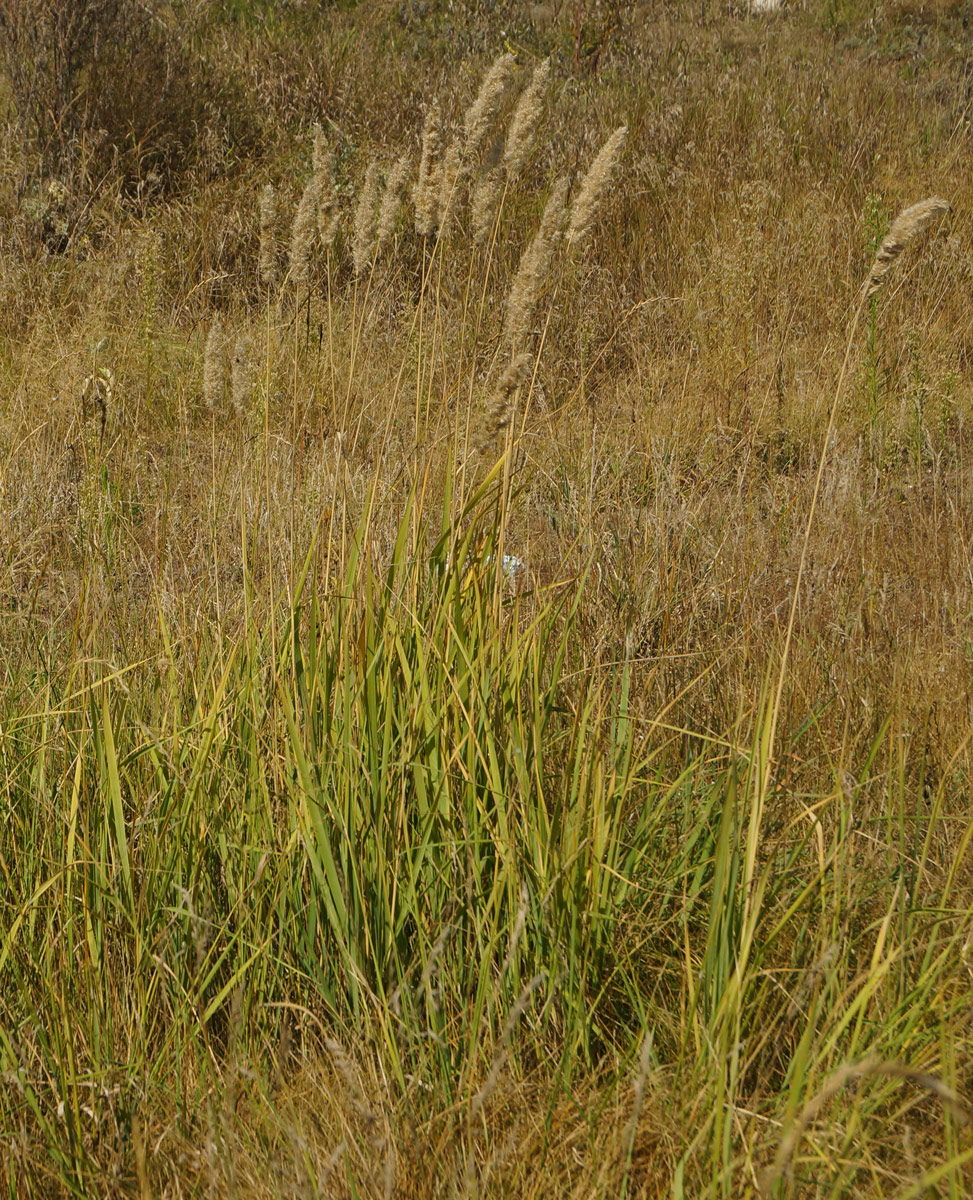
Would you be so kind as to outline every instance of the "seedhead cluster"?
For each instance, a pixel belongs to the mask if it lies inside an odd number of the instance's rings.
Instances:
[[[355,188],[335,179],[336,155],[320,125],[312,133],[311,170],[294,205],[287,254],[282,256],[278,224],[281,191],[268,182],[260,195],[257,279],[268,302],[265,318],[279,330],[289,322],[297,329],[313,320],[326,324],[332,360],[341,311],[352,312],[348,370],[353,373],[361,364],[361,340],[390,288],[384,284],[398,268],[400,285],[412,272],[415,306],[396,315],[416,331],[424,320],[424,359],[415,369],[417,394],[433,386],[437,331],[429,341],[427,316],[447,304],[463,304],[462,326],[471,332],[467,352],[486,386],[458,380],[444,386],[456,397],[464,388],[472,403],[481,395],[487,409],[480,417],[471,412],[462,424],[464,444],[489,449],[485,431],[505,429],[510,398],[529,373],[524,365],[539,354],[551,308],[539,319],[538,308],[542,295],[556,292],[558,263],[569,272],[568,246],[573,255],[590,231],[619,166],[628,129],[619,127],[609,138],[575,186],[566,174],[550,183],[528,171],[538,143],[550,80],[550,61],[540,61],[515,96],[517,65],[512,54],[502,54],[487,71],[477,93],[454,128],[444,126],[438,99],[427,106],[416,158],[408,152],[368,156]],[[239,341],[234,355],[231,387],[223,384],[225,321],[215,313],[204,355],[203,394],[207,411],[217,412],[224,394],[232,395],[237,412],[243,408]],[[355,417],[351,399],[358,382],[333,368],[328,385],[339,428]],[[541,216],[527,245],[518,247],[507,212],[516,197],[518,205],[533,202]],[[429,421],[436,402],[420,394],[416,401],[416,428]],[[395,392],[404,395],[401,370]],[[252,326],[253,318],[245,315],[239,325]]]

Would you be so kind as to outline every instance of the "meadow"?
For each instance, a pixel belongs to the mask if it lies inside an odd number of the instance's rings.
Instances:
[[[971,8],[953,0],[803,0],[756,13],[739,3],[224,0],[0,0],[0,1186],[12,1197],[709,1197],[962,1197],[973,1191],[973,762],[973,241]]]

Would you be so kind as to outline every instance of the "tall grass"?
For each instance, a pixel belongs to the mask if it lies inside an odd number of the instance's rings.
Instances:
[[[43,259],[2,243],[22,287],[2,317],[2,645],[0,701],[0,1177],[8,1195],[533,1196],[963,1195],[969,1188],[971,844],[968,729],[963,696],[968,504],[962,387],[945,379],[958,325],[960,256],[946,236],[890,268],[945,201],[910,210],[886,232],[822,214],[799,173],[810,160],[838,194],[878,195],[882,183],[838,171],[885,120],[877,103],[847,129],[781,67],[756,99],[719,65],[741,50],[679,12],[651,22],[671,43],[672,95],[652,92],[610,49],[603,81],[580,84],[613,37],[574,12],[567,57],[553,35],[529,70],[506,54],[454,97],[445,89],[405,135],[398,109],[274,145],[256,174],[198,186],[143,217],[144,196],[91,199],[109,235]],[[249,12],[235,24],[211,16],[225,71],[310,61],[314,20]],[[810,15],[791,44],[782,21],[767,29],[781,64],[815,60],[848,104],[862,92]],[[309,89],[339,73],[368,101],[342,30],[386,39],[364,11],[329,16],[333,52]],[[951,199],[962,154],[946,131],[927,141]],[[858,319],[868,304],[867,362],[858,377]],[[688,72],[706,105],[679,91]]]

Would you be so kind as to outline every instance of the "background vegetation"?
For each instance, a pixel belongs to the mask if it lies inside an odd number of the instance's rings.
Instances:
[[[314,3],[0,0],[0,1177],[9,1196],[375,1196],[964,1196],[973,1184],[967,1098],[973,1093],[973,822],[969,802],[973,577],[969,6],[817,0],[758,15],[733,4]],[[860,309],[861,286],[897,211],[934,193],[949,202]],[[451,214],[419,233],[411,190],[438,111]],[[517,98],[547,58],[536,135],[522,169],[497,175]],[[584,238],[563,237],[599,148],[623,125],[629,133]],[[469,112],[487,69],[505,52],[504,76],[475,147]],[[476,203],[498,182],[485,227]]]

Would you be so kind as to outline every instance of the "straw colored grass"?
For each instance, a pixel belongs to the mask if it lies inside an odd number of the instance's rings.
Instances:
[[[973,424],[970,179],[963,12],[949,7],[785,6],[774,20],[695,6],[487,6],[195,5],[174,24],[164,6],[114,6],[111,45],[89,4],[57,28],[30,2],[0,32],[0,1178],[11,1197],[537,1197],[961,1197],[973,1191],[970,1037]]]

